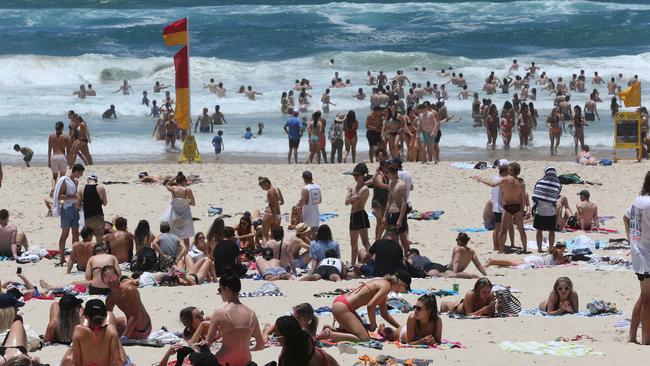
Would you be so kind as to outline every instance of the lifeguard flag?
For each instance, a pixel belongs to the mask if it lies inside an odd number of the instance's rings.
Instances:
[[[624,103],[625,107],[634,107],[641,106],[641,85],[640,81],[638,81],[619,93],[619,97]]]
[[[166,46],[172,46],[177,45],[186,46],[188,43],[187,18],[184,18],[175,22],[174,22],[167,26],[163,30],[163,38]]]
[[[190,106],[189,83],[189,66],[188,47],[186,46],[174,55],[175,77],[176,99],[176,107],[174,117],[175,122],[179,128],[188,130],[190,127]]]

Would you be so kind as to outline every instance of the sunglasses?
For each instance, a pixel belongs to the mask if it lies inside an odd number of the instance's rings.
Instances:
[[[558,287],[557,290],[560,291],[569,291],[570,289],[570,287]]]

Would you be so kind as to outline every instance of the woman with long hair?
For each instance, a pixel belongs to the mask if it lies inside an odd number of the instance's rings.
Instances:
[[[155,240],[155,235],[151,231],[148,221],[144,220],[140,220],[134,232],[134,240],[135,244],[136,254],[140,251],[141,248],[145,247],[150,247],[152,242]]]
[[[567,277],[559,277],[555,282],[552,290],[547,299],[541,302],[538,309],[552,315],[560,315],[577,313],[579,309],[579,300],[577,292],[574,290],[572,281]]]
[[[493,285],[488,278],[482,277],[476,281],[472,290],[468,291],[463,299],[455,302],[451,302],[445,301],[441,303],[440,312],[447,313],[445,312],[460,314],[470,316],[481,316],[492,317],[496,312],[496,297],[492,289]]]
[[[308,164],[313,162],[314,157],[316,157],[320,165],[320,144],[321,132],[323,129],[321,122],[321,111],[317,111],[312,114],[312,118],[307,127],[308,136],[309,142],[309,155],[307,161]]]
[[[190,240],[195,234],[191,210],[191,206],[195,206],[195,200],[192,189],[188,188],[187,179],[183,173],[179,171],[174,179],[164,186],[171,193],[172,199],[170,205],[161,217],[161,221],[168,222],[171,228],[170,232],[184,241],[186,248],[190,247]],[[176,186],[171,185],[172,181],[176,183]]]
[[[427,294],[418,298],[413,308],[413,312],[409,313],[406,323],[397,329],[396,333],[390,328],[384,328],[383,323],[379,328],[379,333],[384,335],[387,339],[400,342],[404,344],[416,345],[420,344],[429,345],[434,345],[441,342],[442,336],[442,321],[438,313],[437,303],[435,295]]]
[[[359,122],[357,121],[355,112],[353,110],[349,110],[345,118],[343,125],[344,136],[345,150],[343,161],[346,164],[348,156],[351,153],[353,163],[357,162],[356,161],[356,150],[358,138],[357,135],[357,131],[359,127]]]
[[[224,234],[225,224],[223,219],[218,217],[213,222],[208,231],[206,235],[206,240],[208,248],[208,256],[212,256],[214,249],[219,243],[220,241],[224,239]]]
[[[278,366],[285,366],[301,365],[308,366],[334,366],[338,365],[337,361],[331,356],[321,349],[314,346],[314,339],[310,337],[308,332],[304,330],[298,320],[292,316],[282,316],[275,321],[274,332],[276,337],[282,347],[278,360]]]
[[[83,301],[72,295],[69,294],[65,295],[57,302],[51,303],[49,321],[43,338],[44,342],[68,344],[72,342],[72,338],[75,327],[81,323],[82,305]]]

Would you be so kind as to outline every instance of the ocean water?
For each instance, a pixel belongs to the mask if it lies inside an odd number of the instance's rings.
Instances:
[[[151,100],[162,97],[151,93],[153,82],[173,83],[172,57],[177,48],[164,47],[161,36],[163,26],[183,16],[190,19],[192,110],[195,119],[203,107],[219,105],[230,123],[223,128],[226,153],[283,155],[288,147],[282,127],[285,119],[279,112],[280,93],[290,90],[296,78],[308,78],[314,86],[311,112],[336,71],[354,87],[332,90],[332,102],[338,104],[326,118],[330,123],[337,111],[355,110],[362,123],[368,111],[368,102],[351,98],[358,87],[370,92],[365,83],[365,72],[383,70],[389,75],[402,68],[413,82],[445,83],[433,72],[451,66],[466,76],[470,91],[480,91],[483,79],[493,70],[499,78],[506,76],[513,57],[524,67],[535,61],[549,76],[569,78],[583,68],[589,77],[595,70],[606,79],[621,72],[626,82],[635,73],[643,80],[650,72],[650,4],[642,1],[488,1],[400,2],[248,1],[189,1],[182,8],[177,1],[147,1],[105,0],[101,1],[4,0],[0,7],[0,160],[19,163],[20,159],[11,149],[14,143],[32,147],[41,161],[45,160],[48,136],[57,120],[66,121],[65,113],[72,108],[88,121],[94,140],[90,147],[92,154],[109,159],[159,159],[167,155],[163,145],[150,137],[155,122],[146,116],[149,111],[140,104],[142,91],[149,91]],[[460,122],[443,126],[442,150],[477,158],[485,156],[485,130],[473,128],[470,116],[471,102],[457,100],[458,88],[448,85],[451,98],[447,103],[449,112],[463,118]],[[588,127],[586,141],[596,151],[611,148],[613,128],[605,85],[598,87],[604,102],[598,106],[601,119]],[[531,154],[546,154],[549,145],[546,130],[538,127]],[[228,91],[226,98],[219,99],[201,87],[211,78],[224,83]],[[81,83],[92,83],[99,96],[81,100],[71,95]],[[552,104],[552,99],[541,90],[536,104],[542,124]],[[255,130],[259,121],[266,125],[261,138],[244,142],[240,137],[247,125]],[[241,85],[251,85],[263,95],[253,102],[234,92]],[[102,122],[100,115],[111,104],[117,105],[118,120]],[[129,97],[113,93],[126,78],[136,91]],[[198,136],[200,151],[209,153],[211,136]],[[566,135],[561,143],[567,155],[574,142]],[[574,92],[573,102],[583,106],[587,95]],[[499,107],[511,96],[492,96]],[[360,139],[359,150],[367,149],[366,139]],[[326,63],[331,57],[337,61],[334,69]],[[413,71],[425,65],[427,72]]]

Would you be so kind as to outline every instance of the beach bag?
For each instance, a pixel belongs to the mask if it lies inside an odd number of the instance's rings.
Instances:
[[[510,288],[507,287],[503,290],[495,291],[496,303],[496,313],[500,314],[513,315],[517,315],[522,309],[520,301],[510,292]]]
[[[558,177],[560,183],[564,185],[573,184],[584,184],[584,182],[580,177],[580,176],[575,173],[565,173],[567,174],[563,174]]]
[[[153,248],[149,247],[144,247],[140,249],[140,250],[132,260],[130,267],[132,272],[157,272],[159,268],[158,263],[158,256],[156,252]]]
[[[474,169],[483,170],[488,168],[487,162],[479,162],[475,164]]]

